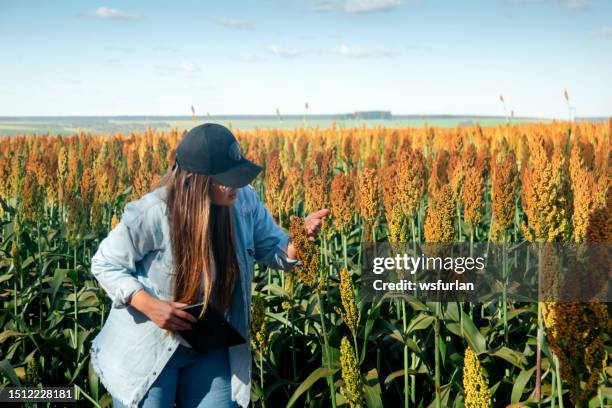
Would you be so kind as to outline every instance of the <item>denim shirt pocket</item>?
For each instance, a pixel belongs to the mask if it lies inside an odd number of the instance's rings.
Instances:
[[[172,295],[172,281],[174,273],[173,268],[173,262],[171,256],[163,249],[159,249],[154,257],[149,270],[149,277],[152,283],[155,287],[161,299],[168,300]]]
[[[174,274],[174,268],[173,259],[171,251],[167,250],[164,250],[160,251],[160,265],[162,268],[162,270],[165,274],[170,275]]]

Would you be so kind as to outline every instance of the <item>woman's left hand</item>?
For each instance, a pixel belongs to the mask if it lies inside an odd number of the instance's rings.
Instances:
[[[322,224],[322,218],[330,214],[330,210],[326,208],[314,212],[310,214],[305,218],[304,222],[304,226],[306,230],[307,236],[310,241],[314,241],[316,234],[320,231]]]

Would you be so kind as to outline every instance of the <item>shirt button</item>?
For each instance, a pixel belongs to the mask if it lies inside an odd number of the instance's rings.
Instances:
[[[170,346],[168,349],[168,351],[171,351],[172,350]]]
[[[156,375],[156,372],[155,371],[151,374]]]

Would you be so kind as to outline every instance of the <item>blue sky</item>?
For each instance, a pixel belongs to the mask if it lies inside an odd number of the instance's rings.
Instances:
[[[307,100],[310,113],[335,113],[379,109],[399,114],[505,114],[499,96],[503,94],[508,108],[518,116],[567,118],[568,108],[562,92],[567,89],[576,116],[612,116],[612,0],[273,0],[245,1],[181,1],[91,0],[57,1],[0,0],[0,116],[32,115],[189,115],[192,104],[198,113],[225,114],[274,114],[277,106],[283,114],[302,114]]]

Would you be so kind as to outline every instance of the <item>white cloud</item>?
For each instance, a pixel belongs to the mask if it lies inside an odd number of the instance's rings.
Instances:
[[[332,51],[339,55],[355,58],[370,58],[389,57],[394,55],[394,53],[388,50],[382,49],[374,49],[356,45],[341,44]]]
[[[507,2],[513,4],[518,5],[522,5],[543,4],[548,3],[564,9],[578,11],[587,10],[591,5],[590,0],[507,0]]]
[[[404,4],[404,0],[349,0],[344,3],[344,10],[349,13],[365,13],[369,12],[389,10],[400,6]]]
[[[300,54],[298,50],[293,48],[288,48],[275,45],[269,45],[267,48],[271,53],[277,56],[279,56],[287,58],[294,58],[298,56]]]
[[[218,18],[217,23],[226,28],[240,30],[248,30],[254,28],[254,23],[248,20],[229,18]]]
[[[104,7],[100,7],[95,10],[85,13],[84,14],[85,16],[103,19],[118,20],[136,20],[142,18],[141,14],[132,13],[128,13],[121,10],[110,8]]]
[[[335,0],[316,0],[312,2],[312,8],[314,11],[321,12],[325,12],[334,10],[337,6],[337,1]]]
[[[176,47],[160,45],[159,46],[155,46],[151,49],[154,51],[160,52],[164,52],[175,53],[179,51],[180,50]]]
[[[604,26],[600,28],[594,33],[598,36],[605,37],[612,37],[612,26]]]
[[[246,53],[248,54],[243,54],[236,58],[237,59],[244,62],[254,62],[261,61],[261,59],[258,55],[251,53]]]
[[[570,10],[584,10],[589,8],[590,4],[588,0],[556,0],[556,3],[561,7]]]
[[[193,73],[199,71],[200,69],[197,64],[196,64],[192,62],[183,62],[179,65],[179,69],[187,73]]]
[[[125,53],[133,53],[135,50],[132,48],[122,46],[114,45],[108,45],[103,48],[114,52]]]
[[[200,67],[197,63],[190,61],[181,61],[183,62],[170,64],[158,65],[154,65],[154,73],[159,76],[170,77],[176,77],[182,75],[189,77],[197,77],[201,71]]]
[[[506,0],[510,3],[515,4],[535,4],[542,3],[546,0]]]
[[[408,1],[417,2],[417,0],[310,0],[311,9],[316,12],[328,12],[335,11],[353,14],[362,14],[390,10],[402,6]]]

